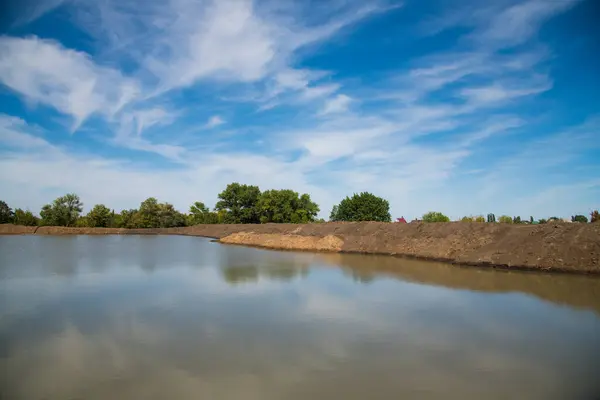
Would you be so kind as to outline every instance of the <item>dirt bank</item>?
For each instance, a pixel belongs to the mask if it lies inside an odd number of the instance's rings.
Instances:
[[[163,229],[135,229],[42,227],[38,228],[16,227],[12,225],[0,225],[0,234],[24,234],[31,233],[49,235],[94,234],[175,234],[210,237],[220,239],[225,243],[235,243],[277,249],[287,249],[394,255],[405,256],[463,264],[519,269],[600,274],[600,224],[561,223],[537,225],[521,225],[453,222],[436,224],[414,223],[409,224],[387,223],[334,223],[301,225],[285,224],[243,225],[200,225],[192,227]]]

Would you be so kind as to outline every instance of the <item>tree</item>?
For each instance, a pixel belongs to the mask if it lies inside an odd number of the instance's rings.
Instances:
[[[513,223],[515,224],[519,224],[523,221],[521,221],[521,217],[519,216],[515,216],[517,217],[513,217]]]
[[[389,202],[386,200],[368,192],[363,192],[359,194],[354,193],[352,197],[347,197],[341,201],[337,208],[337,213],[329,218],[334,221],[368,221],[391,222],[391,216],[389,210]]]
[[[186,219],[184,215],[175,209],[173,205],[169,203],[158,203],[158,226],[162,228],[179,227],[186,226]]]
[[[112,211],[103,204],[99,204],[94,206],[92,210],[87,214],[86,219],[87,226],[92,227],[110,227],[112,220]]]
[[[261,194],[256,206],[257,210],[260,215],[260,223],[306,223],[314,221],[315,218],[319,211],[319,207],[316,203],[312,202],[308,194],[304,194],[300,196],[297,192],[287,189],[282,190],[269,190]]]
[[[600,215],[598,211],[599,210],[595,210],[593,211],[592,211],[590,215],[591,215],[590,222],[592,223],[599,222],[600,220]]]
[[[548,222],[547,219],[542,219],[544,218],[538,220],[539,225],[540,224],[546,224]]]
[[[71,193],[60,197],[54,200],[52,204],[48,204],[44,205],[40,213],[43,225],[56,226],[74,226],[83,208],[83,204],[77,195]]]
[[[19,208],[14,211],[13,223],[17,225],[30,226],[35,226],[39,224],[39,219],[30,211],[25,211]]]
[[[219,223],[219,215],[215,212],[210,212],[208,208],[201,202],[195,202],[190,208],[190,213],[187,220],[188,225],[207,224],[215,224]]]
[[[492,213],[491,213],[487,215],[487,222],[490,223],[494,223],[496,222],[496,218],[494,214]]]
[[[513,222],[513,218],[510,218],[512,217],[505,215],[503,215],[499,217],[498,221],[501,223],[505,223],[512,224]]]
[[[135,228],[135,217],[139,211],[135,209],[131,209],[129,210],[122,210],[121,213],[115,215],[113,223],[115,227],[120,228],[129,228],[127,229]]]
[[[473,217],[469,216],[465,216],[461,218],[461,222],[473,222]]]
[[[243,185],[236,182],[228,185],[225,190],[218,195],[219,200],[214,208],[218,211],[225,211],[225,222],[237,224],[240,223],[260,223],[260,216],[256,207],[261,194],[260,190],[257,186],[247,185]]]
[[[484,223],[486,221],[484,217],[481,215],[475,217],[474,221],[480,223]]]
[[[0,224],[8,223],[12,222],[14,214],[12,209],[10,208],[6,202],[2,201],[0,201]]]
[[[330,213],[329,220],[332,221],[337,221],[337,217],[339,209],[338,205],[334,205]]]
[[[422,220],[424,222],[430,223],[439,222],[449,222],[450,218],[440,212],[433,212],[433,211],[427,213],[423,215]]]
[[[160,225],[160,207],[158,202],[156,198],[150,197],[141,203],[138,211],[135,215],[133,221],[133,225],[137,228],[158,228]]]
[[[576,216],[572,216],[572,222],[588,223],[588,219],[586,216],[582,215],[574,215]]]

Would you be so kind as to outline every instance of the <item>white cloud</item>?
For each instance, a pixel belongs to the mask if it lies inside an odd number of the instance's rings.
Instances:
[[[327,100],[320,114],[326,115],[324,114],[341,113],[347,111],[349,107],[353,100],[352,98],[348,96],[343,94],[339,94],[333,98]]]
[[[216,115],[210,117],[206,125],[207,128],[212,128],[216,127],[225,123],[225,122],[220,116]]]
[[[138,92],[136,83],[126,78],[117,70],[96,65],[86,53],[67,49],[55,41],[40,39],[36,37],[17,38],[0,36],[0,82],[14,90],[33,103],[42,103],[73,117],[73,130],[92,114],[100,113],[110,118],[126,104],[133,100]]]

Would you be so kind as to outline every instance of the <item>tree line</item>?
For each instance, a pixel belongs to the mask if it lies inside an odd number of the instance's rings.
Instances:
[[[49,204],[43,205],[38,217],[30,211],[18,208],[13,211],[5,202],[0,201],[0,223],[10,223],[29,226],[103,227],[126,228],[158,228],[179,227],[206,224],[309,223],[325,221],[317,218],[320,208],[307,194],[301,194],[289,189],[261,191],[258,186],[248,185],[235,182],[228,185],[218,196],[218,201],[212,211],[203,202],[198,201],[191,205],[187,214],[176,210],[172,204],[166,202],[162,203],[153,197],[144,200],[137,209],[122,210],[119,214],[102,204],[95,205],[86,215],[82,214],[83,204],[78,196],[72,193],[59,197]],[[369,192],[356,193],[341,200],[339,204],[334,205],[329,216],[329,221],[368,221],[391,222],[390,206],[388,201]],[[513,223],[543,223],[561,220],[555,217],[535,221],[532,216],[529,220],[521,220],[521,217],[500,216],[497,221],[494,214],[488,214],[487,218],[483,216],[465,216],[460,220],[464,222]],[[440,212],[431,211],[423,215],[419,221],[431,223],[438,222],[449,222],[450,218]],[[588,223],[588,218],[582,214],[571,217],[572,222]],[[589,222],[596,222],[600,220],[598,210],[591,213]]]
[[[211,224],[226,223],[230,224],[277,223],[304,223],[315,222],[320,209],[317,204],[313,202],[308,194],[300,194],[290,189],[260,191],[258,186],[230,183],[218,196],[218,201],[212,211],[202,202],[198,201],[191,205],[188,213],[179,212],[171,203],[159,202],[154,196],[144,200],[137,209],[123,210],[117,213],[103,204],[95,205],[86,215],[82,215],[83,203],[75,193],[66,194],[43,206],[38,217],[28,210],[17,209],[13,210],[4,202],[0,200],[0,223],[10,223],[29,226],[103,227],[126,228],[159,228],[180,227],[201,224]]]

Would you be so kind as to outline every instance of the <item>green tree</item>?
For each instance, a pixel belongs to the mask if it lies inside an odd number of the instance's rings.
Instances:
[[[330,211],[329,221],[338,221],[337,218],[338,213],[339,209],[338,205],[334,205],[332,208],[331,213]]]
[[[173,205],[169,203],[158,203],[158,226],[162,228],[179,227],[186,226],[186,219],[184,215],[175,209]]]
[[[128,229],[135,228],[135,218],[139,210],[133,209],[129,210],[122,210],[121,213],[115,215],[113,225],[118,228],[126,228]]]
[[[434,222],[449,222],[450,218],[440,212],[436,212],[432,211],[425,214],[424,214],[422,218],[423,222],[433,223]]]
[[[17,225],[30,226],[35,226],[39,224],[39,219],[30,211],[25,211],[19,208],[14,211],[13,223]]]
[[[505,215],[503,215],[499,217],[498,221],[501,223],[505,223],[512,224],[513,222],[513,218],[510,218],[512,217]]]
[[[544,218],[538,220],[539,225],[540,224],[546,224],[548,222],[547,219],[542,219]]]
[[[363,192],[359,194],[354,193],[352,197],[347,197],[341,201],[337,208],[337,213],[329,217],[333,221],[368,221],[391,222],[391,216],[389,210],[389,202],[386,200],[368,192]]]
[[[219,223],[219,215],[215,212],[210,212],[208,207],[207,207],[201,202],[195,202],[190,208],[190,213],[187,220],[188,225],[209,224],[215,224]]]
[[[218,211],[226,211],[224,222],[237,224],[242,223],[260,223],[260,216],[256,206],[260,198],[261,191],[257,186],[247,185],[243,185],[236,182],[228,185],[225,190],[218,195],[219,200],[214,208]]]
[[[491,213],[487,215],[487,222],[490,223],[494,223],[496,222],[496,218],[494,214],[492,213]]]
[[[515,224],[519,224],[523,221],[521,221],[521,217],[519,216],[517,216],[513,218],[513,223]]]
[[[572,222],[588,223],[588,219],[586,216],[582,215],[574,215],[576,216],[572,216]]]
[[[98,204],[93,207],[91,211],[87,214],[86,218],[87,226],[92,227],[107,227],[111,226],[112,218],[112,212],[109,208],[102,204]]]
[[[158,228],[160,225],[160,208],[157,198],[151,197],[141,203],[138,211],[135,215],[133,225],[137,228]]]
[[[260,223],[308,223],[314,220],[319,211],[319,207],[316,203],[312,202],[308,194],[299,195],[298,193],[292,190],[285,189],[283,190],[269,190],[262,193],[256,205],[256,207],[260,215]]]
[[[481,215],[475,217],[474,221],[480,223],[484,223],[486,221],[484,217]]]
[[[0,224],[8,223],[12,222],[13,217],[14,215],[13,210],[9,207],[7,203],[3,201],[0,201]]]
[[[52,204],[48,204],[44,205],[40,213],[43,225],[52,226],[74,226],[83,208],[83,204],[77,195],[71,193],[60,197],[54,200]]]

